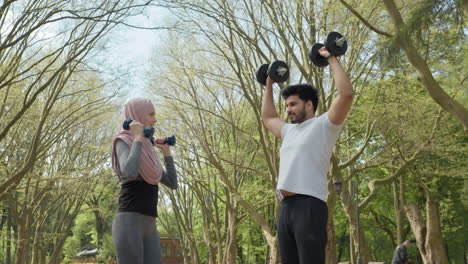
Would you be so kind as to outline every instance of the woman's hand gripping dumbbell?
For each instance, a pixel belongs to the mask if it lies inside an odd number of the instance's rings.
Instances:
[[[123,125],[123,129],[132,131],[130,130],[134,129],[135,130],[131,133],[138,134],[137,130],[138,131],[144,130],[143,131],[143,136],[150,139],[153,145],[154,143],[154,139],[153,135],[154,133],[154,129],[152,126],[148,126],[144,128],[142,124],[138,122],[133,123],[132,125],[133,120],[132,119],[128,119],[124,121]],[[168,144],[173,147],[176,143],[176,139],[174,135],[170,136],[165,138],[163,142],[160,143],[158,142],[156,143],[160,144]]]

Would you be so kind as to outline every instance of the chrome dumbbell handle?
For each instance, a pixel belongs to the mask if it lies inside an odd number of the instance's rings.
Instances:
[[[288,69],[283,67],[279,67],[277,71],[278,75],[280,76],[284,76],[288,71]]]
[[[345,45],[346,39],[344,36],[340,38],[336,38],[335,41],[336,45],[340,47],[343,47],[344,43]]]

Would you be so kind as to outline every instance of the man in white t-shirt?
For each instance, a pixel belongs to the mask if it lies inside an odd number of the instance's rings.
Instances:
[[[279,118],[274,106],[272,90],[273,81],[268,77],[262,108],[262,116],[265,127],[283,141],[280,151],[280,166],[277,190],[278,196],[282,201],[277,223],[279,247],[282,264],[318,264],[325,263],[325,249],[327,241],[327,232],[326,228],[328,215],[326,200],[327,192],[327,175],[333,148],[339,136],[340,131],[350,109],[353,97],[353,88],[349,79],[337,58],[333,56],[323,47],[319,52],[321,56],[326,57],[332,70],[337,91],[337,95],[328,111],[317,117],[315,113],[318,103],[318,92],[312,85],[308,84],[291,85],[283,89],[282,96],[286,102],[286,110],[292,124],[288,124]]]

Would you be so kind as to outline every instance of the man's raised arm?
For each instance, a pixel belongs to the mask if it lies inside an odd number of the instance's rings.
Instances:
[[[267,79],[265,91],[262,106],[261,113],[263,122],[266,128],[272,132],[277,138],[281,139],[281,129],[284,123],[284,121],[278,117],[275,107],[273,99],[273,90],[272,92],[273,81],[268,77]]]
[[[333,73],[334,79],[338,94],[332,103],[331,107],[328,111],[329,120],[333,123],[337,125],[341,124],[344,122],[351,107],[354,93],[352,85],[350,80],[346,73],[341,64],[335,56],[330,56],[330,54],[325,48],[321,48],[319,52],[323,57],[328,57],[328,61]]]

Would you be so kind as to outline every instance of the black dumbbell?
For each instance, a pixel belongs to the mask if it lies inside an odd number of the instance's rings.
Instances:
[[[154,132],[154,128],[151,126],[149,126],[144,128],[144,136],[148,138],[149,138],[153,145],[154,145],[154,138],[153,136]],[[163,144],[169,144],[170,146],[174,146],[176,143],[176,139],[175,135],[170,135],[172,136],[167,137]],[[129,127],[130,123],[134,120],[130,119],[126,119],[123,124],[123,128],[126,130],[127,130],[131,129]]]
[[[154,133],[154,128],[152,126],[149,126],[145,127],[143,131],[144,131],[144,136],[148,138],[152,137]],[[123,123],[123,129],[128,130],[131,128],[129,126],[130,124],[132,122],[134,121],[131,119],[126,119]]]
[[[175,135],[172,135],[168,137],[167,136],[164,142],[163,143],[163,144],[167,144],[171,146],[174,146],[176,143],[176,139]],[[154,137],[150,137],[150,140],[154,146]]]
[[[346,38],[341,34],[337,32],[333,31],[328,34],[327,37],[325,44],[326,49],[329,51],[332,56],[336,56],[337,57],[343,55],[347,51],[347,47],[348,47]]]
[[[259,83],[263,85],[266,85],[266,81],[268,76],[276,83],[281,83],[286,81],[289,77],[289,68],[288,66],[285,62],[278,60],[270,64],[264,64],[260,66],[256,73],[256,78]]]
[[[330,55],[338,57],[344,54],[347,50],[347,41],[344,36],[337,32],[333,31],[328,34],[326,39],[325,44],[319,43],[315,43],[312,47],[309,53],[309,58],[316,66],[320,67],[324,67],[328,65],[328,62],[326,58],[320,55],[319,51],[324,45],[330,54]]]

